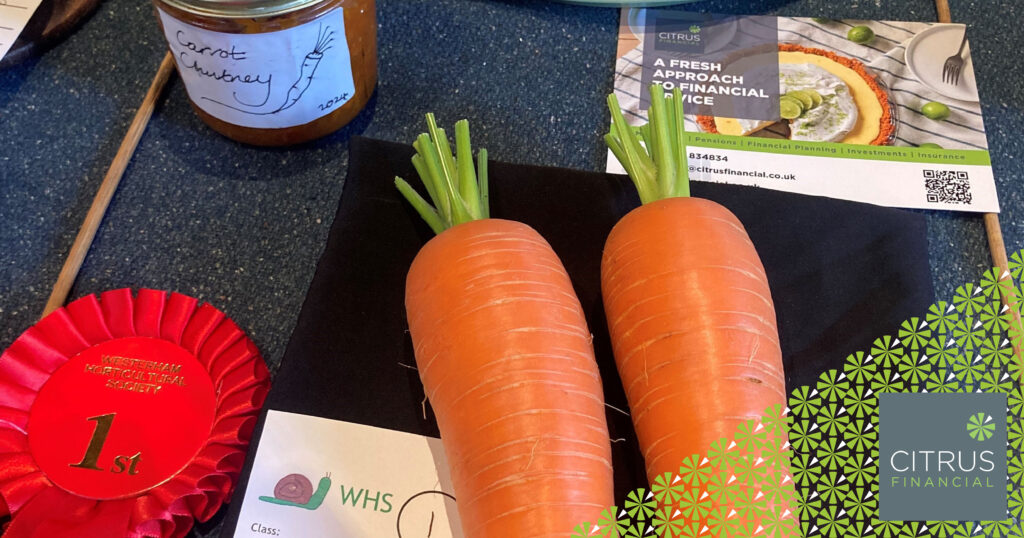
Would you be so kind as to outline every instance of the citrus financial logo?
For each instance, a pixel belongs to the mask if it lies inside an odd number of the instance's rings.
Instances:
[[[1006,421],[993,418],[1007,416],[1007,399],[1005,394],[987,393],[952,393],[944,394],[884,393],[879,396],[879,451],[880,459],[879,503],[880,519],[904,521],[931,520],[958,520],[962,521],[997,520],[1005,518],[1007,499]]]
[[[688,53],[693,54],[700,54],[704,52],[704,25],[702,20],[695,20],[699,15],[682,12],[671,12],[667,13],[660,13],[649,22],[648,35],[653,37],[654,49],[659,51]]]

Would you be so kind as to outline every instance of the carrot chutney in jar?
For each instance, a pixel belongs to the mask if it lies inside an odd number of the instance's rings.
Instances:
[[[305,142],[333,132],[350,122],[367,103],[377,83],[377,53],[375,0],[154,0],[159,21],[194,110],[205,123],[225,136],[244,143],[266,146],[281,146]]]

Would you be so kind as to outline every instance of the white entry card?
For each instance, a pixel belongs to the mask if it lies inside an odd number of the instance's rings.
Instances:
[[[439,439],[323,418],[269,410],[241,508],[234,537],[243,538],[307,538],[313,536],[431,538],[462,538],[443,447]]]
[[[0,0],[0,60],[4,57],[10,49],[41,3],[41,0]]]

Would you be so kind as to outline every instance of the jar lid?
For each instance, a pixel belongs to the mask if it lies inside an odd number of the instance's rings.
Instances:
[[[280,15],[322,2],[323,0],[161,0],[167,4],[186,12],[206,16],[230,18],[250,18]]]

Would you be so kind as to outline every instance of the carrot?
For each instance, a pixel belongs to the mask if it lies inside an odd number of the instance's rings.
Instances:
[[[429,241],[413,260],[406,282],[406,308],[417,367],[426,395],[436,415],[450,470],[462,528],[466,537],[565,537],[581,521],[594,521],[613,501],[613,481],[602,385],[583,311],[562,263],[545,240],[535,230],[519,222],[489,218],[485,150],[479,151],[479,182],[473,168],[467,122],[456,123],[456,157],[452,154],[443,130],[437,128],[433,116],[427,115],[430,132],[419,137],[413,162],[427,190],[430,203],[399,177],[396,186],[438,235]]]
[[[601,267],[602,294],[617,367],[623,384],[650,482],[665,472],[676,472],[686,456],[706,453],[714,441],[732,437],[741,422],[759,418],[773,406],[785,406],[785,383],[773,302],[762,263],[742,224],[728,209],[712,201],[690,197],[684,144],[682,98],[678,89],[668,98],[659,85],[651,86],[650,123],[638,129],[627,125],[614,95],[608,96],[613,126],[605,141],[627,170],[644,202],[615,225],[606,242]]]

